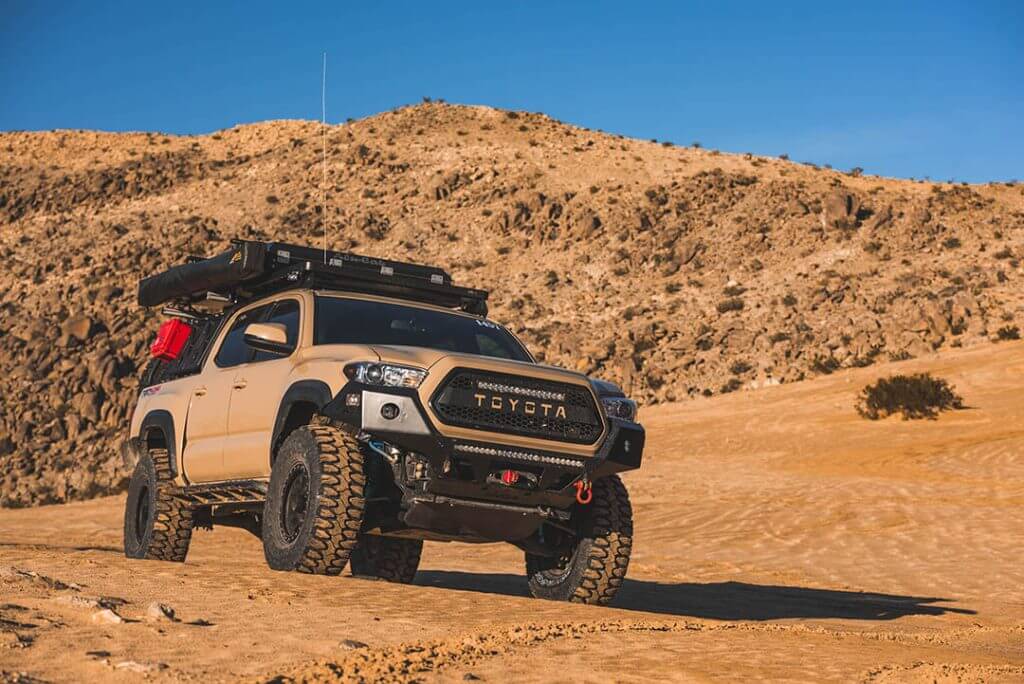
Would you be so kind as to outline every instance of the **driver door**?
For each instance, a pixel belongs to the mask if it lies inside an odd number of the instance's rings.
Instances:
[[[183,459],[184,474],[190,482],[211,482],[225,479],[223,455],[228,427],[228,419],[232,394],[238,373],[238,367],[248,362],[253,356],[254,350],[245,343],[243,338],[244,330],[249,324],[260,321],[270,309],[269,304],[239,312],[230,324],[228,331],[221,340],[213,358],[208,360],[204,371],[196,380],[186,419]]]
[[[232,391],[227,420],[227,435],[224,445],[223,456],[225,479],[266,478],[270,471],[271,440],[280,404],[294,366],[294,353],[298,346],[301,317],[301,302],[293,297],[276,301],[261,322],[281,325],[285,329],[289,353],[280,353],[257,350],[248,362],[237,367],[237,373],[232,384]]]

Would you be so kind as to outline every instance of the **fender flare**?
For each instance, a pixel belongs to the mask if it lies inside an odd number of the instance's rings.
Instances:
[[[274,449],[282,432],[286,425],[287,418],[293,405],[300,402],[314,404],[319,411],[330,402],[333,398],[330,388],[326,383],[320,380],[302,380],[292,384],[285,393],[280,403],[276,416],[270,443],[268,458],[268,463],[272,462]]]
[[[148,434],[153,431],[158,431],[162,433],[167,446],[169,465],[172,477],[178,477],[176,446],[176,435],[173,417],[169,411],[162,409],[156,409],[146,414],[141,423],[139,431],[139,437],[145,445]]]

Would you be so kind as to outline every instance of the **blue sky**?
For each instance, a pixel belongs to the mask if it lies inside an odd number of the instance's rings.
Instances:
[[[182,3],[25,2],[6,0],[0,15],[0,130],[70,128],[198,133],[271,118],[319,118],[321,53],[328,51],[328,120],[356,118],[432,96],[454,102],[541,111],[562,120],[625,135],[771,155],[895,176],[984,181],[1024,177],[1024,1],[999,2],[707,3],[488,3]]]

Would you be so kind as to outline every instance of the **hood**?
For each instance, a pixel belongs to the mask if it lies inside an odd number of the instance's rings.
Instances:
[[[480,355],[467,354],[442,350],[408,346],[373,345],[372,349],[380,358],[381,362],[388,362],[413,366],[430,370],[444,359],[446,367],[464,366],[527,376],[534,376],[579,383],[580,379],[590,382],[585,375],[553,366]]]

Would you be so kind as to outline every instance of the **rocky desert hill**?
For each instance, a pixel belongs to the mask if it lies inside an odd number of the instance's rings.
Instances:
[[[492,289],[492,316],[520,334],[541,359],[616,381],[644,403],[675,401],[807,378],[850,367],[1016,337],[1023,312],[1024,185],[931,183],[887,179],[770,158],[630,139],[568,125],[539,114],[427,103],[327,128],[327,240],[332,248],[446,266],[460,283]],[[313,122],[282,121],[242,126],[201,137],[68,131],[0,134],[0,459],[0,505],[18,506],[90,497],[124,486],[117,446],[136,393],[136,377],[158,323],[159,313],[140,310],[133,302],[137,278],[180,262],[186,254],[213,254],[237,236],[322,244],[323,127]]]

